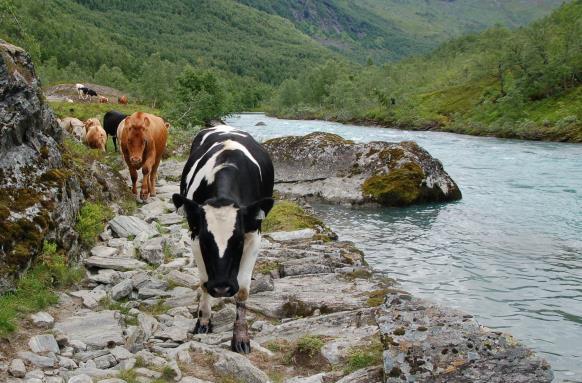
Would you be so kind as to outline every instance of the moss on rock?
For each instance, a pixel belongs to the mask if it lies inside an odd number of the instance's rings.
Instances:
[[[307,212],[297,204],[289,201],[281,201],[276,203],[262,224],[262,230],[266,233],[280,231],[291,231],[309,228],[315,229],[324,227],[323,222]]]
[[[413,163],[408,163],[399,168],[391,170],[388,174],[381,174],[372,176],[365,181],[362,188],[365,197],[369,198],[386,206],[406,206],[419,201],[422,196],[421,184],[425,176],[423,169],[418,165]]]

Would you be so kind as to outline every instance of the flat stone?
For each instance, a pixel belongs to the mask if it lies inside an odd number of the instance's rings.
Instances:
[[[155,229],[146,222],[134,216],[128,216],[120,215],[115,217],[109,222],[109,226],[114,233],[121,237],[126,238],[132,236],[136,236],[141,233],[146,233],[148,237],[152,237],[159,234]]]
[[[379,383],[383,381],[383,370],[381,366],[374,366],[358,370],[344,377],[336,382],[337,383]]]
[[[152,379],[157,379],[161,377],[163,375],[159,372],[155,371],[145,368],[135,368],[134,370],[135,372],[138,376],[147,378]]]
[[[22,378],[25,376],[26,372],[26,368],[24,363],[22,359],[13,359],[11,363],[10,362],[9,370],[8,370],[11,375],[17,378]]]
[[[31,315],[31,319],[34,325],[38,327],[46,328],[50,328],[52,327],[54,323],[54,319],[49,313],[41,311]]]
[[[118,271],[109,269],[98,269],[96,273],[89,273],[87,278],[91,281],[104,284],[115,284],[119,282],[122,278],[122,274]]]
[[[76,362],[72,359],[66,357],[60,356],[58,358],[58,362],[60,367],[68,370],[72,370],[78,368],[78,366]]]
[[[175,213],[169,213],[167,214],[163,214],[158,217],[158,222],[163,225],[167,226],[171,225],[178,224],[184,221],[184,217]]]
[[[304,229],[295,231],[287,232],[273,232],[264,235],[273,240],[282,242],[283,241],[287,241],[304,240],[313,238],[317,234],[315,230],[311,229]]]
[[[274,285],[273,278],[269,275],[258,275],[255,279],[251,281],[250,293],[251,295],[262,292],[269,291],[274,291]]]
[[[126,238],[113,238],[108,241],[108,246],[118,249],[118,255],[122,257],[126,257],[130,258],[135,256],[135,247],[132,241],[130,241]]]
[[[212,321],[213,326],[216,333],[218,333],[232,330],[236,316],[236,312],[233,307],[229,305],[223,309],[213,314]]]
[[[74,355],[74,359],[80,363],[84,363],[96,358],[103,356],[108,354],[110,352],[106,349],[100,349],[98,350],[94,350],[83,352],[78,353]]]
[[[164,255],[163,248],[165,241],[165,237],[157,237],[149,240],[144,243],[140,250],[139,254],[140,258],[153,265],[161,265],[164,261]]]
[[[176,270],[173,270],[168,273],[167,277],[167,281],[176,285],[179,286],[187,287],[191,289],[195,289],[199,287],[200,281],[198,273],[194,274],[186,273]]]
[[[173,341],[182,343],[186,341],[188,336],[188,329],[180,326],[171,326],[173,327],[160,328],[155,332],[154,337],[161,339],[169,339]]]
[[[71,340],[75,340],[80,341],[91,347],[104,348],[113,344],[123,344],[124,342],[122,325],[121,327],[119,312],[106,310],[98,312],[88,312],[67,318],[68,319],[55,323],[55,328],[65,334]]]
[[[45,376],[44,372],[42,370],[38,369],[37,370],[33,370],[26,373],[25,378],[26,379],[36,379],[43,380]]]
[[[328,375],[325,373],[321,373],[307,377],[295,377],[290,379],[286,379],[283,383],[324,383],[324,378]]]
[[[142,351],[137,352],[136,357],[142,359],[145,365],[150,366],[160,367],[164,367],[167,363],[166,359],[165,359],[154,354],[146,350],[142,350]]]
[[[147,267],[147,264],[143,262],[133,258],[114,257],[99,257],[94,256],[87,258],[84,262],[87,267],[92,268],[110,269],[120,271],[126,271],[130,270],[143,269]]]
[[[118,346],[115,347],[109,350],[110,352],[115,358],[118,361],[129,359],[134,357],[135,356],[124,347]]]
[[[182,379],[178,382],[181,383],[212,383],[212,382],[204,380],[198,379],[199,378],[184,376],[186,377],[182,377]]]
[[[158,267],[157,271],[161,273],[167,273],[174,270],[178,270],[182,268],[187,265],[190,261],[189,259],[185,258],[178,258],[171,261],[163,264]]]
[[[100,300],[104,299],[107,295],[105,291],[101,290],[81,290],[75,291],[70,293],[70,295],[83,299],[83,305],[89,309],[93,309],[97,307]]]
[[[230,351],[225,350],[219,354],[219,360],[214,365],[216,371],[221,374],[234,376],[246,383],[265,383],[270,382],[269,377],[262,371],[256,367],[245,357]]]
[[[31,350],[36,353],[43,353],[47,352],[58,353],[60,352],[59,347],[53,335],[51,334],[40,335],[34,336],[29,340],[28,344]]]
[[[118,249],[112,247],[104,246],[97,246],[91,249],[91,254],[92,256],[103,257],[110,257],[114,256],[118,253]]]
[[[154,297],[168,297],[172,296],[171,292],[158,289],[147,288],[143,287],[145,288],[140,288],[138,292],[138,298],[141,299],[146,299]]]
[[[153,221],[156,217],[160,216],[165,213],[166,213],[167,209],[167,203],[159,199],[155,199],[155,200],[146,204],[142,206],[138,209],[138,215],[144,219],[148,223]]]
[[[56,362],[56,360],[54,357],[42,356],[26,351],[16,353],[18,358],[22,359],[30,363],[35,366],[44,368],[53,367]]]
[[[118,300],[126,297],[131,293],[133,289],[133,285],[131,279],[124,279],[113,287],[111,290],[111,298],[114,300]]]

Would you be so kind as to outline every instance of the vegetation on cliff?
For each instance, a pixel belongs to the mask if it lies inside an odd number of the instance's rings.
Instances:
[[[582,142],[582,43],[579,37],[582,33],[582,1],[576,0],[561,7],[548,17],[515,31],[497,27],[476,35],[465,36],[444,44],[428,55],[381,66],[356,66],[329,61],[304,73],[297,78],[285,81],[276,92],[268,107],[270,113],[283,117],[333,119],[343,121],[370,121],[389,126],[411,129],[433,129],[478,135]]]

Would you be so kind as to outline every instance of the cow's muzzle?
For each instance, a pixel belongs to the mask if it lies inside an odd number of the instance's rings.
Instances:
[[[226,297],[232,297],[237,293],[239,288],[237,283],[225,282],[206,282],[205,286],[208,292],[211,296],[215,298]]]

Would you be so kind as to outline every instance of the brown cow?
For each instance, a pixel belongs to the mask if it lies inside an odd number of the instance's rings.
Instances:
[[[99,103],[107,103],[109,102],[108,98],[103,96],[99,96]]]
[[[95,149],[99,149],[106,152],[106,145],[107,137],[106,133],[98,119],[94,118],[90,118],[84,123],[86,131],[85,141],[87,145],[91,148]]]
[[[127,96],[123,95],[119,97],[118,98],[118,103],[121,104],[126,104],[128,103],[128,99]]]
[[[137,181],[138,177],[137,170],[141,168],[143,176],[140,197],[144,202],[150,196],[156,196],[156,184],[158,167],[167,142],[169,126],[162,118],[151,114],[141,112],[137,112],[127,117],[118,125],[117,137],[120,144],[123,155],[129,169],[132,182],[132,192],[137,195]]]

